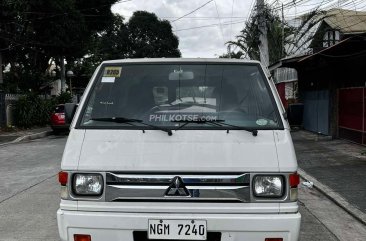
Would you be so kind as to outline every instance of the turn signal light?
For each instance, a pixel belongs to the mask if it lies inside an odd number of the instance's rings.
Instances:
[[[68,173],[66,172],[61,171],[60,173],[59,171],[58,177],[59,181],[62,186],[66,186],[66,185],[68,181]]]
[[[290,173],[289,178],[290,187],[295,188],[299,185],[300,181],[300,176],[296,173],[292,174],[291,175]]]
[[[265,241],[283,241],[283,238],[266,238]]]
[[[74,234],[74,241],[91,241],[91,237],[90,235],[80,234]]]

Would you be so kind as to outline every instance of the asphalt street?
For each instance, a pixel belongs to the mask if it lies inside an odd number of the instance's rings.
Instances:
[[[45,138],[23,143],[0,146],[0,241],[31,240],[39,240],[44,241],[59,240],[56,219],[56,213],[59,203],[59,185],[57,181],[57,174],[59,170],[61,157],[66,140],[66,136],[52,136]],[[365,228],[337,206],[333,204],[318,192],[300,187],[300,211],[302,215],[301,240],[306,241],[320,240],[324,241],[333,240],[363,240],[361,235],[366,234]],[[334,216],[339,216],[339,221],[334,221]],[[333,215],[328,215],[324,210],[328,210]],[[346,225],[340,230],[341,225]]]
[[[346,199],[350,203],[363,212],[366,213],[366,179],[364,178],[366,171],[366,148],[363,146],[353,144],[344,140],[338,139],[333,140],[321,139],[317,140],[317,135],[309,132],[301,131],[295,131],[291,133],[293,139],[299,166],[309,174],[316,178],[317,180],[326,185]]]

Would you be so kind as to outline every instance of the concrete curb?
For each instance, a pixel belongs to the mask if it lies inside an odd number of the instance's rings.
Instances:
[[[50,131],[44,131],[42,132],[36,133],[28,135],[22,136],[13,141],[12,143],[15,143],[24,141],[37,139],[45,137],[50,135],[54,132]]]
[[[329,187],[323,184],[300,168],[298,170],[298,174],[304,179],[313,183],[314,187],[323,194],[348,213],[359,221],[365,225],[366,225],[366,214],[356,207],[348,202],[348,201],[336,192]]]
[[[37,133],[35,133],[18,137],[18,138],[10,142],[0,144],[0,146],[2,146],[16,143],[25,141],[39,139],[50,135],[54,132],[50,130],[51,131],[45,131]]]

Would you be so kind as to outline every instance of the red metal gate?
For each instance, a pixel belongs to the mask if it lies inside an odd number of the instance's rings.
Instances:
[[[361,144],[366,145],[366,88],[348,88],[344,89],[339,89],[339,101],[338,124],[338,129],[339,137]]]

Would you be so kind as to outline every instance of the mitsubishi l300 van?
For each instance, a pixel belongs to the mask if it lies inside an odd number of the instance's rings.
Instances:
[[[298,240],[301,219],[297,204],[299,177],[297,173],[297,162],[285,113],[273,84],[267,77],[259,62],[228,59],[137,59],[105,61],[97,68],[78,107],[69,103],[65,107],[66,120],[71,121],[70,132],[64,152],[59,177],[61,188],[61,201],[57,216],[60,238],[64,241],[130,241],[163,240],[256,241],[291,241]]]

